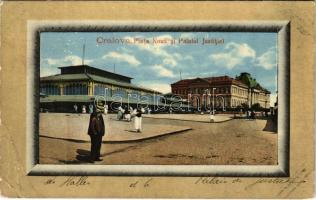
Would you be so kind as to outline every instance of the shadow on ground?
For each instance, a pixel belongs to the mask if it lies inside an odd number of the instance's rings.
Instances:
[[[266,124],[263,130],[264,131],[274,132],[277,133],[277,123],[272,120],[273,119],[268,119]]]
[[[90,151],[89,151],[82,149],[77,149],[77,151],[76,160],[72,160],[68,161],[64,160],[60,160],[58,161],[64,164],[76,164],[85,163],[89,163],[90,157]]]

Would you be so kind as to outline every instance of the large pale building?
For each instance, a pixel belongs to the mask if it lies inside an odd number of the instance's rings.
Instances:
[[[108,105],[117,106],[118,104],[114,105],[115,102],[120,102],[124,105],[130,104],[135,107],[137,103],[141,103],[148,104],[150,106],[156,103],[155,97],[162,94],[160,92],[133,84],[130,77],[96,68],[86,65],[80,65],[78,66],[74,66],[60,67],[61,73],[55,75],[43,77],[40,78],[40,107],[42,110],[46,110],[54,112],[71,112],[75,103],[80,109],[83,105],[87,106],[94,103],[93,102],[96,96],[105,96]]]
[[[270,91],[264,88],[258,83],[253,79],[249,73],[241,73],[239,77],[233,78],[228,76],[210,77],[203,78],[185,79],[171,84],[172,93],[180,96],[184,99],[186,99],[192,103],[195,108],[200,107],[200,108],[207,107],[213,107],[213,101],[214,103],[214,107],[236,108],[245,104],[250,107],[255,104],[259,103],[261,108],[270,108]]]

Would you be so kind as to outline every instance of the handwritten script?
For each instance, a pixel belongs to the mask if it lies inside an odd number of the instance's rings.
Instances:
[[[244,190],[248,190],[253,188],[262,184],[266,184],[281,185],[281,188],[277,194],[277,196],[281,197],[282,196],[286,198],[287,197],[297,189],[301,184],[306,183],[307,176],[308,177],[311,173],[311,171],[307,171],[304,167],[296,172],[290,177],[284,178],[260,178],[256,180],[252,183],[246,186]]]
[[[150,187],[153,181],[153,178],[149,178],[151,179],[140,180],[136,180],[138,181],[133,182],[130,184],[129,185],[130,188],[134,188],[141,187],[145,188]]]
[[[85,186],[90,185],[90,183],[88,179],[88,176],[71,176],[73,177],[60,178],[54,177],[47,179],[44,183],[44,185],[58,185],[59,187],[63,187],[76,186],[74,187]]]
[[[275,185],[279,185],[279,190],[276,196],[286,198],[298,188],[300,187],[300,185],[307,182],[306,180],[307,178],[311,173],[311,171],[308,171],[304,168],[301,169],[297,171],[298,172],[293,173],[291,177],[287,177],[265,178],[260,178],[252,179],[251,183],[246,185],[244,188],[245,191],[254,190],[261,185],[268,185],[266,184]],[[240,178],[234,178],[232,179],[220,177],[200,177],[193,183],[196,185],[213,185],[230,184],[241,183],[244,181]]]
[[[312,172],[304,168],[292,173],[290,177],[280,177],[258,178],[254,178],[248,179],[245,181],[241,178],[209,177],[200,177],[196,179],[193,183],[195,185],[211,185],[234,184],[241,186],[246,191],[257,190],[260,185],[273,185],[278,186],[279,189],[275,195],[278,197],[282,197],[284,198],[288,197],[298,188],[303,184],[307,182],[307,178]],[[87,186],[91,184],[88,176],[72,176],[68,177],[52,177],[45,180],[44,185],[56,185],[60,187],[76,187]],[[142,178],[128,183],[127,187],[131,189],[142,188],[150,188],[156,181],[152,178]]]

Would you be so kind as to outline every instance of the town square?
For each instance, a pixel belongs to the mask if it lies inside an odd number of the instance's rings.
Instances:
[[[103,161],[95,163],[113,165],[120,164],[124,165],[129,164],[145,164],[166,165],[187,164],[250,165],[260,164],[265,165],[273,165],[277,164],[277,135],[270,119],[265,119],[247,120],[246,118],[236,119],[230,119],[233,115],[223,116],[223,122],[211,123],[207,121],[183,120],[174,120],[170,114],[160,114],[167,115],[162,118],[147,116],[143,116],[143,130],[141,134],[133,132],[133,123],[125,121],[116,121],[116,115],[110,114],[105,117],[106,133],[102,144],[101,153]],[[88,164],[90,145],[87,131],[89,116],[88,114],[49,114],[43,113],[41,117],[44,121],[40,125],[40,163],[47,164]],[[208,120],[209,116],[205,115],[204,116],[198,115],[198,117]],[[184,119],[190,116],[183,116]]]
[[[159,33],[152,32],[140,34],[134,33],[45,33],[41,34],[41,71],[39,93],[39,160],[40,164],[66,164],[145,165],[278,165],[278,136],[277,132],[278,116],[276,54],[275,44],[276,40],[275,34],[259,33],[246,34],[228,33]],[[198,41],[211,40],[219,37],[222,42],[212,46],[197,42],[193,44],[183,45],[175,42],[158,44],[150,41],[176,41],[180,38],[194,38]],[[99,43],[101,38],[114,38],[118,41],[133,41],[137,38],[144,38],[150,42],[142,43],[135,42],[123,43]],[[264,45],[260,44],[257,38],[268,42]],[[61,48],[65,48],[63,53],[57,51]],[[57,55],[66,56],[58,60]],[[113,66],[109,67],[109,63],[114,62]]]

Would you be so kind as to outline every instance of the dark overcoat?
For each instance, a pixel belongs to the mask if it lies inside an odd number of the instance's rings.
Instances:
[[[105,130],[104,121],[102,115],[103,114],[92,113],[90,116],[90,120],[89,124],[88,133],[90,135],[95,135],[104,136]]]

